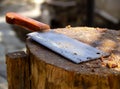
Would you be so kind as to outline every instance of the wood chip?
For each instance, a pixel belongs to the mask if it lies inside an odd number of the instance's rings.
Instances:
[[[105,65],[109,68],[114,68],[118,67],[118,64],[112,61],[110,61]]]
[[[67,25],[68,26],[64,27],[68,29],[71,28],[71,25]]]

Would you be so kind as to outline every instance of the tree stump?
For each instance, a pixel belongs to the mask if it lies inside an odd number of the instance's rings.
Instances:
[[[19,52],[15,52],[6,54],[6,58],[7,70],[7,75],[8,85],[8,89],[30,89],[30,77],[29,73],[30,75],[29,70],[30,70],[29,67],[29,63],[28,56],[24,53],[26,52],[20,51]]]
[[[97,48],[105,52],[107,52],[111,53],[111,55],[107,57],[104,58],[102,57],[93,61],[83,62],[85,63],[76,64],[55,53],[34,41],[29,38],[26,42],[27,50],[28,55],[29,55],[31,76],[31,89],[120,89],[120,31],[111,30],[98,28],[77,27],[71,28],[73,27],[65,27],[67,28],[62,28],[54,30],[57,31],[55,32],[61,33],[78,40]]]

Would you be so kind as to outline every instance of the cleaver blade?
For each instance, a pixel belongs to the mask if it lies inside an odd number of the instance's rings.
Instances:
[[[50,32],[40,33],[42,32],[37,32],[29,33],[28,36],[35,41],[44,46],[57,53],[75,63],[79,63],[84,62],[91,60],[93,60],[101,57],[106,56],[109,54],[107,53],[106,53],[95,48],[89,45],[79,41],[75,39],[71,38],[67,36],[53,31],[48,31]]]

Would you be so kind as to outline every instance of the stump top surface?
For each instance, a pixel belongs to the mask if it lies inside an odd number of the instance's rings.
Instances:
[[[30,39],[27,39],[27,43],[26,41],[27,46],[27,50],[32,54],[39,60],[44,61],[44,62],[54,66],[62,68],[69,71],[73,71],[79,73],[87,73],[104,74],[119,73],[120,75],[120,31],[111,30],[99,28],[95,28],[81,27],[74,27],[72,28],[60,28],[55,30],[56,32],[61,33],[78,40],[86,43],[103,51],[111,53],[112,54],[108,57],[94,60],[95,61],[90,61],[78,64],[76,64],[55,53],[39,44],[35,42]]]

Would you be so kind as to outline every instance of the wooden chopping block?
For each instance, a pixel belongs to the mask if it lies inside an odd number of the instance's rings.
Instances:
[[[104,58],[102,57],[93,61],[90,61],[78,64],[75,64],[59,55],[46,48],[39,44],[28,38],[26,42],[27,52],[27,53],[29,57],[30,77],[30,84],[31,88],[29,89],[120,89],[120,31],[111,30],[107,29],[96,28],[80,27],[65,27],[67,28],[62,28],[56,29],[56,32],[58,32],[66,35],[86,43],[98,48],[99,49],[103,51],[111,53],[112,54],[108,57]]]
[[[120,50],[120,31],[111,30],[105,29],[95,28],[81,27],[77,27],[73,28],[69,27],[68,28],[56,29],[56,32],[62,33],[71,37],[89,44],[100,49],[100,50],[111,53],[111,56],[110,56],[106,58],[97,59],[93,61],[89,61],[84,63],[79,64],[75,64],[69,61],[55,53],[44,47],[35,42],[30,39],[27,40],[27,49],[29,56],[30,54],[31,66],[31,83],[32,89],[119,89],[120,87]],[[114,66],[108,67],[109,63],[109,62],[113,61],[114,62]]]

